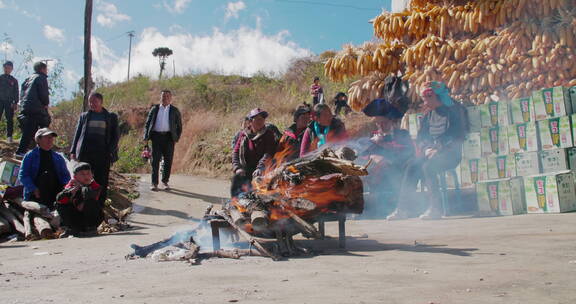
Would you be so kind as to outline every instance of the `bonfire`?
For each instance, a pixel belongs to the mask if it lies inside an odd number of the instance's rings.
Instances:
[[[166,240],[144,247],[133,245],[134,251],[130,256],[144,257],[161,248],[175,245],[189,253],[179,254],[177,259],[196,261],[200,258],[216,256],[237,258],[242,255],[258,255],[271,257],[276,260],[281,256],[289,256],[309,252],[309,250],[295,246],[292,236],[301,233],[308,238],[319,238],[320,234],[313,224],[325,215],[348,214],[361,214],[364,208],[363,185],[360,177],[368,174],[366,166],[358,166],[353,162],[356,157],[354,150],[344,147],[336,150],[328,147],[292,161],[284,161],[291,151],[279,151],[268,163],[263,175],[253,180],[253,190],[244,193],[226,203],[220,210],[208,209],[203,220],[197,228],[186,232],[181,232]],[[212,253],[200,255],[196,240],[204,229],[212,228],[213,242],[218,242],[218,227],[231,229],[250,244],[250,248],[246,250],[234,250],[230,252],[219,250],[219,244],[215,244]]]

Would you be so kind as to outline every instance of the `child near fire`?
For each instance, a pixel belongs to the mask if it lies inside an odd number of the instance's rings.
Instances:
[[[64,232],[61,237],[80,234],[91,235],[96,233],[96,229],[102,220],[102,205],[101,207],[98,200],[100,193],[100,185],[96,183],[93,177],[90,164],[86,163],[78,163],[73,170],[73,177],[65,187],[64,190],[57,195],[57,210],[61,217]]]

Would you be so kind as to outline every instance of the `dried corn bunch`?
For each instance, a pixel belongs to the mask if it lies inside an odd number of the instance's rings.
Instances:
[[[360,111],[373,100],[377,98],[381,97],[382,91],[384,87],[384,80],[388,74],[383,73],[379,72],[374,72],[369,75],[363,78],[352,83],[348,91],[348,95],[349,97],[348,102],[351,108],[356,111]]]
[[[329,59],[325,64],[324,71],[325,69],[325,75],[334,81],[343,81],[345,77],[350,77],[358,74],[357,64],[358,65],[357,60],[358,56],[352,45],[345,45],[343,51],[334,57]]]

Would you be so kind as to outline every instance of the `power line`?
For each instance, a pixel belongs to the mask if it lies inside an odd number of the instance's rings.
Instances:
[[[360,7],[352,5],[330,3],[317,1],[295,0],[273,0],[276,2],[294,3],[299,4],[305,4],[321,6],[338,7],[345,8],[349,8],[358,10],[377,11],[381,10],[380,8],[376,8]]]
[[[123,33],[121,34],[108,39],[102,41],[105,42],[109,42],[115,40],[116,40],[125,36],[126,34],[127,33]],[[70,55],[83,51],[83,47],[82,49],[78,49],[74,50],[69,53],[66,54],[69,55]]]

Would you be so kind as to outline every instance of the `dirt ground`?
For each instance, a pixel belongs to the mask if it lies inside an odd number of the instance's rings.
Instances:
[[[195,267],[181,262],[155,262],[151,260],[124,260],[131,243],[143,245],[158,241],[200,218],[208,203],[220,204],[227,195],[229,185],[226,181],[177,176],[173,180],[174,191],[153,193],[146,190],[148,175],[143,178],[142,195],[137,201],[139,212],[130,218],[135,230],[92,238],[76,238],[57,240],[0,244],[0,303],[295,303],[508,303],[576,303],[576,214],[536,215],[490,218],[453,218],[437,221],[422,221],[415,219],[393,222],[381,220],[348,220],[347,225],[347,251],[338,250],[336,240],[304,241],[300,243],[323,251],[322,255],[274,262],[266,258],[251,257],[238,260],[210,259]],[[327,223],[327,234],[337,236],[336,223]]]

